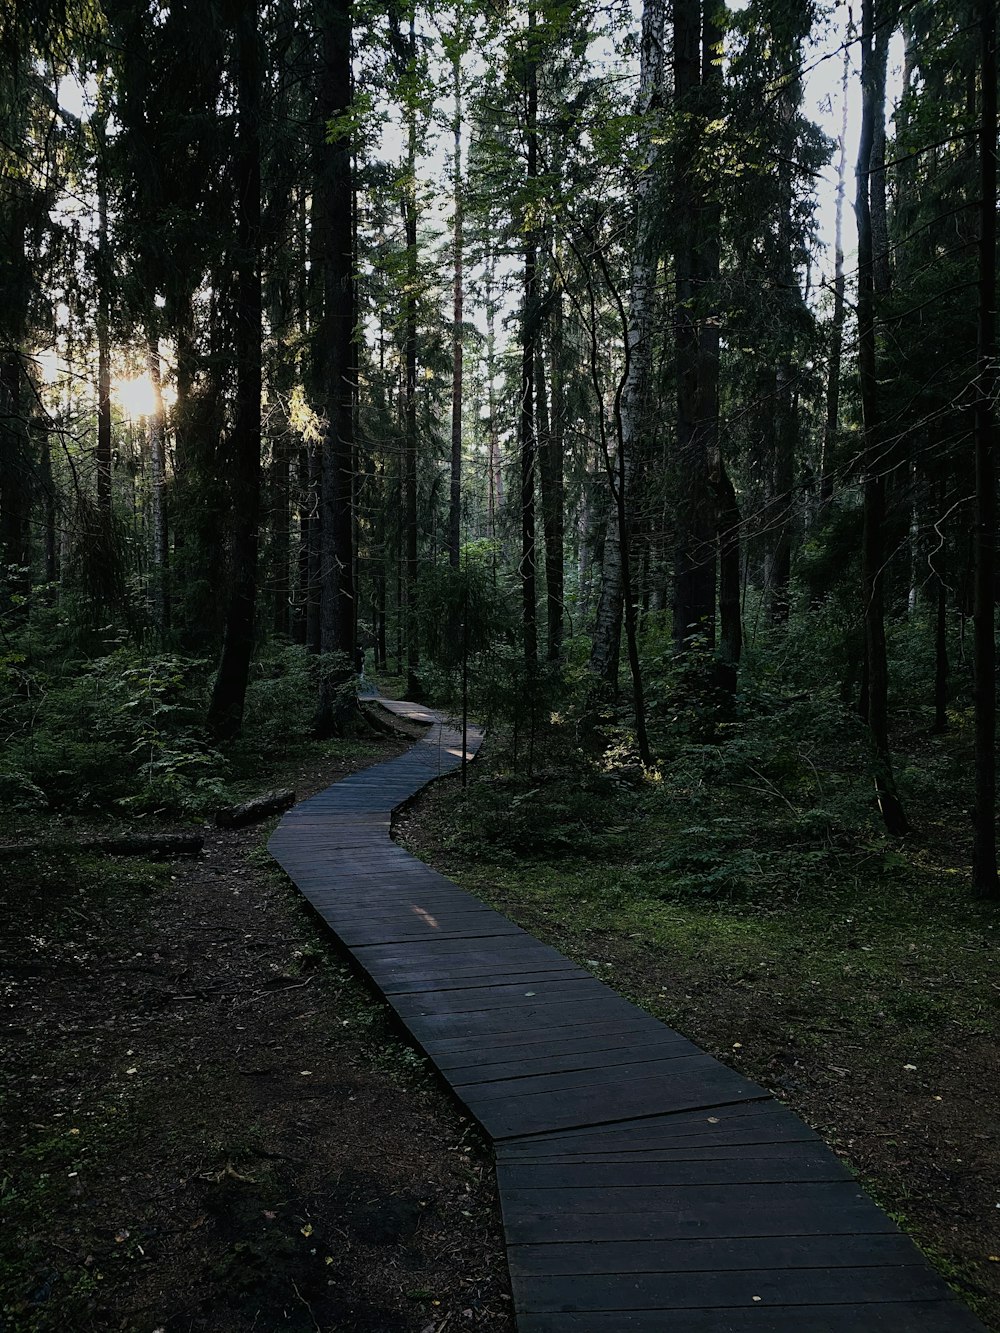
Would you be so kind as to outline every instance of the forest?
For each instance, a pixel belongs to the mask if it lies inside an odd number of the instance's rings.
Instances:
[[[485,727],[481,756],[405,810],[395,834],[417,855],[786,1102],[816,1128],[986,1323],[1000,1329],[996,779],[997,431],[997,4],[982,0],[0,0],[0,968],[11,1056],[0,1076],[0,1330],[512,1330],[488,1151],[302,907],[262,849],[278,810],[410,743],[372,696],[419,702]],[[298,1092],[260,1089],[325,1066],[353,1071],[335,1086],[340,1142],[310,1160]],[[308,1248],[314,1225],[351,1238]],[[271,823],[240,824],[246,801]]]

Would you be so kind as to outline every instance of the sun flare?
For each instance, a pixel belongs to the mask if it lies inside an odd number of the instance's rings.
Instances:
[[[131,417],[144,417],[153,415],[157,408],[156,392],[150,375],[146,373],[133,379],[119,378],[113,381],[113,393],[125,413]]]

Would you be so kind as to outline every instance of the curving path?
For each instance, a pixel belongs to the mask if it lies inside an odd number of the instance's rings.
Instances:
[[[405,754],[346,778],[286,813],[268,844],[271,852],[390,1004],[409,1033],[493,1141],[518,1326],[523,1333],[934,1333],[984,1333],[983,1326],[950,1296],[949,1289],[816,1135],[765,1091],[728,1068],[390,841],[391,811],[436,777],[460,766],[462,734],[432,711],[410,703],[380,700],[395,715],[428,723],[429,731]],[[469,757],[478,749],[482,733],[469,727]]]

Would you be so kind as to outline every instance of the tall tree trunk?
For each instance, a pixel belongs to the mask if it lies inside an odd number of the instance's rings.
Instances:
[[[104,160],[105,148],[105,136],[103,122],[97,130],[98,167],[97,172],[98,199],[97,294],[98,389],[96,467],[96,484],[98,512],[105,518],[110,518],[112,498],[112,441],[110,345],[110,280],[111,268],[108,238],[107,203],[107,174]]]
[[[737,686],[737,674],[742,652],[741,546],[740,542],[741,518],[736,492],[723,460],[719,459],[717,489],[719,548],[719,618],[720,622],[719,671],[721,687],[729,694],[734,694]]]
[[[260,497],[262,367],[261,363],[262,307],[259,262],[261,208],[260,185],[260,106],[261,84],[258,26],[258,0],[244,0],[235,17],[238,124],[235,152],[235,176],[237,209],[235,354],[237,382],[231,471],[234,509],[232,564],[233,583],[227,612],[221,658],[213,690],[208,717],[209,728],[218,738],[236,735],[241,730],[253,648],[257,584],[258,529]]]
[[[381,514],[381,531],[374,563],[373,584],[375,646],[375,665],[378,670],[385,670],[387,666],[387,568],[389,539],[388,526],[388,503],[385,467],[383,463],[379,481],[379,506]]]
[[[996,426],[994,404],[998,385],[996,316],[997,80],[997,37],[996,0],[980,0],[981,60],[980,178],[981,182],[979,280],[978,376],[975,415],[976,552],[974,583],[975,783],[973,886],[978,895],[994,900],[1000,895],[996,859],[996,663],[995,630],[997,520],[996,501]]]
[[[949,665],[947,642],[947,598],[948,586],[945,579],[946,559],[946,548],[942,531],[940,546],[928,560],[935,577],[935,630],[934,634],[935,654],[934,699],[935,718],[933,731],[941,735],[948,730],[947,710],[948,698]],[[947,472],[943,470],[938,487],[938,502],[942,516],[946,513],[947,485]]]
[[[291,543],[290,505],[291,479],[290,467],[291,442],[283,429],[273,440],[271,466],[271,528],[273,599],[272,629],[277,636],[286,637],[290,631],[291,588],[290,567]]]
[[[890,0],[879,14],[880,26],[876,28],[875,0],[862,0],[862,120],[857,169],[856,211],[858,230],[858,363],[864,439],[864,503],[862,549],[862,593],[865,633],[866,717],[871,737],[875,786],[880,810],[888,832],[899,836],[908,831],[909,825],[895,786],[888,732],[888,681],[884,619],[884,581],[885,463],[881,443],[876,355],[876,269],[872,215],[872,183],[879,124],[884,122],[887,53],[896,0]]]
[[[650,124],[645,130],[646,160],[635,186],[636,220],[632,243],[628,324],[625,334],[628,372],[621,395],[621,447],[624,452],[611,481],[612,501],[605,540],[600,592],[589,669],[598,680],[617,690],[623,603],[626,585],[621,554],[629,533],[620,529],[621,513],[629,522],[632,510],[632,489],[645,421],[651,368],[657,262],[654,233],[658,215],[657,178],[657,138]],[[644,0],[641,35],[638,115],[650,118],[658,107],[664,73],[664,0]],[[623,507],[618,505],[615,486],[624,486]]]
[[[548,498],[545,504],[546,573],[548,606],[548,656],[550,661],[558,661],[562,655],[565,607],[565,492],[564,469],[564,425],[565,421],[563,299],[561,278],[557,270],[552,298],[551,325],[551,400],[549,446],[543,462],[543,474]]]
[[[415,88],[411,88],[406,110],[407,124],[407,177],[403,198],[407,282],[405,301],[405,390],[404,394],[405,462],[406,626],[407,678],[407,698],[416,699],[421,696],[418,609],[417,603],[419,570],[418,553],[417,463],[418,432],[417,425],[417,312],[418,256],[417,243],[418,211],[416,187],[417,127],[414,100]],[[408,80],[414,84],[417,79],[415,17],[411,8],[407,54]]]
[[[39,440],[40,477],[42,492],[44,523],[43,533],[44,541],[44,579],[49,588],[48,600],[55,601],[55,585],[59,577],[59,566],[57,536],[57,503],[58,499],[52,467],[51,439],[47,421],[43,418],[38,426]]]
[[[711,647],[715,641],[715,513],[710,487],[710,469],[718,447],[718,325],[708,306],[711,285],[718,271],[718,206],[711,198],[706,169],[699,164],[700,143],[690,141],[677,147],[675,193],[680,234],[676,254],[677,471],[678,479],[673,638],[676,651],[683,651],[699,638]],[[679,112],[688,118],[689,134],[703,135],[705,125],[719,114],[717,55],[718,30],[714,21],[702,16],[701,0],[674,0],[675,93]]]
[[[563,520],[562,515],[563,503],[561,470],[556,461],[556,418],[559,410],[554,395],[556,379],[553,360],[553,397],[551,416],[548,401],[544,358],[539,345],[536,350],[535,375],[536,401],[536,425],[545,558],[547,661],[557,662],[561,655],[563,606]]]
[[[461,490],[463,421],[462,416],[464,342],[463,285],[464,213],[462,191],[462,126],[461,9],[459,5],[456,21],[455,46],[452,63],[454,104],[453,131],[453,315],[452,348],[453,375],[452,386],[451,453],[448,544],[450,565],[458,569],[461,538]]]
[[[769,558],[767,583],[769,596],[768,615],[772,625],[780,626],[787,623],[790,609],[791,550],[791,514],[794,479],[794,463],[798,432],[797,414],[794,407],[793,368],[789,362],[781,361],[776,370],[773,428],[774,451],[772,460],[773,502],[768,518],[768,537],[772,545]]]
[[[308,488],[306,493],[307,517],[306,543],[307,565],[306,609],[306,646],[310,655],[318,655],[321,649],[320,613],[322,573],[322,509],[321,500],[322,478],[322,454],[318,441],[310,440],[307,450],[308,474]]]
[[[168,539],[166,504],[166,471],[165,418],[158,337],[151,330],[148,335],[147,354],[148,373],[153,390],[154,410],[148,420],[151,478],[151,548],[153,625],[161,637],[170,626]]]
[[[522,595],[523,646],[526,669],[530,677],[535,672],[538,660],[537,641],[535,522],[535,478],[536,444],[534,413],[535,383],[535,345],[537,334],[537,250],[534,224],[529,219],[525,228],[519,433],[521,477],[521,549],[520,572]],[[525,56],[527,164],[526,177],[527,204],[525,212],[530,215],[534,207],[533,191],[537,175],[537,88],[536,11],[535,0],[529,0]]]
[[[296,556],[296,600],[292,623],[292,633],[296,643],[307,645],[308,635],[308,608],[310,592],[310,538],[311,510],[309,464],[309,447],[304,443],[298,449],[296,463],[297,519],[298,538]]]
[[[22,364],[19,349],[9,348],[0,359],[0,563],[4,586],[0,610],[15,620],[22,619],[26,613],[30,584],[30,501],[28,432],[26,425],[22,389]]]
[[[584,463],[584,471],[581,483],[581,498],[577,521],[578,560],[577,564],[578,606],[579,617],[585,621],[589,618],[591,599],[591,585],[592,581],[591,552],[593,537],[591,530],[591,479],[585,458]]]
[[[495,384],[497,370],[495,320],[496,309],[493,297],[492,275],[493,271],[491,261],[486,270],[484,299],[486,322],[486,379],[488,450],[487,468],[488,472],[488,530],[490,539],[495,543],[498,538],[498,516],[504,505],[503,472],[500,441],[497,425],[497,414]],[[494,571],[496,567],[496,554],[494,550],[493,563]]]
[[[833,496],[834,482],[834,455],[839,427],[842,352],[845,311],[845,286],[843,240],[843,210],[846,188],[846,141],[847,135],[849,50],[845,50],[841,85],[842,93],[841,130],[838,142],[837,183],[835,214],[835,235],[834,304],[830,340],[826,401],[826,409],[820,470],[819,508],[821,514],[827,509]]]
[[[776,169],[778,185],[777,252],[773,278],[780,296],[779,352],[775,369],[775,393],[772,431],[773,447],[772,477],[774,504],[768,516],[768,537],[771,547],[768,587],[769,599],[768,612],[771,625],[786,625],[790,610],[793,495],[796,451],[799,443],[798,394],[792,352],[794,345],[793,321],[803,305],[794,264],[795,238],[794,216],[795,200],[793,165],[788,151],[779,158]],[[778,95],[778,112],[783,128],[782,140],[790,147],[794,142],[795,113],[801,98],[801,87],[797,72],[801,57],[801,45],[794,41],[785,52],[789,67]]]
[[[322,62],[319,78],[318,115],[325,134],[317,162],[318,225],[323,228],[318,247],[323,263],[323,309],[316,340],[325,422],[321,446],[321,524],[320,653],[334,654],[321,671],[315,727],[322,736],[339,729],[354,706],[343,689],[355,676],[354,526],[353,521],[354,432],[352,383],[354,318],[353,193],[350,131],[343,127],[335,134],[328,126],[348,116],[352,101],[351,58],[351,0],[321,0],[318,8]]]
[[[627,346],[624,376],[615,398],[614,411],[617,437],[616,476],[611,491],[619,538],[619,557],[621,565],[624,623],[626,634],[626,649],[632,684],[633,706],[638,751],[641,763],[649,765],[652,757],[647,734],[644,689],[639,656],[636,596],[637,591],[632,573],[632,550],[631,545],[632,517],[628,510],[626,469],[625,424],[622,408],[624,389],[630,376],[629,351]],[[602,434],[605,456],[610,463],[607,446]],[[596,315],[592,322],[593,337],[596,337]]]

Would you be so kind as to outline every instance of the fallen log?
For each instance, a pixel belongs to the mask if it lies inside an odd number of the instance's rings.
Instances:
[[[0,845],[0,858],[24,856],[39,852],[54,854],[59,853],[97,852],[111,855],[134,856],[169,856],[197,854],[203,849],[204,839],[199,833],[163,833],[159,834],[127,834],[69,839],[35,840],[23,843]]]
[[[296,800],[296,793],[288,788],[270,792],[246,802],[223,809],[217,812],[215,819],[216,825],[223,828],[234,828],[255,822],[274,814],[282,812],[292,806]]]

